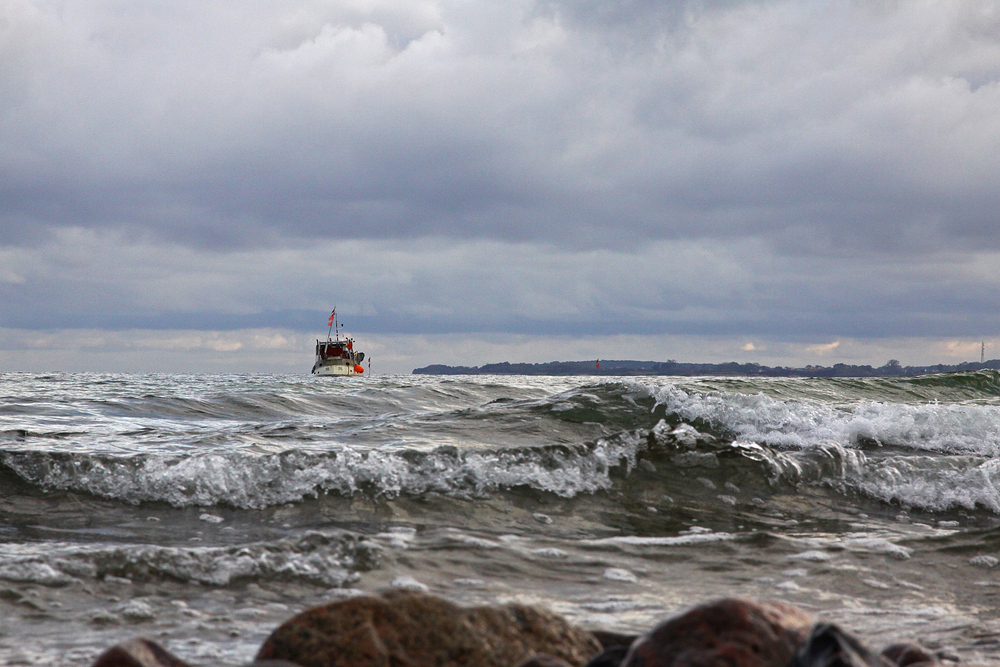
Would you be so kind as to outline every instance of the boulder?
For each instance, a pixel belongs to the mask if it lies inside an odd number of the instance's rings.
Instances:
[[[618,667],[624,659],[630,647],[622,645],[606,647],[603,651],[593,658],[587,663],[586,667]]]
[[[499,607],[462,608],[445,600],[416,591],[392,591],[379,596],[361,596],[335,602],[308,610],[284,623],[269,636],[260,649],[257,660],[285,659],[305,667],[365,667],[405,665],[415,667],[511,667],[542,652],[575,667],[580,667],[601,650],[601,645],[592,634],[570,624],[560,616],[534,607],[512,604]]]
[[[587,663],[586,667],[618,667],[627,653],[632,643],[636,640],[638,636],[596,630],[591,632],[597,638],[603,648],[602,652],[595,656]]]
[[[885,656],[875,654],[858,640],[835,625],[821,622],[815,626],[806,641],[798,650],[790,667],[896,667],[896,663]]]
[[[516,667],[571,667],[568,663],[561,659],[548,654],[537,654],[518,663]]]
[[[144,638],[137,638],[112,647],[100,655],[92,667],[190,667],[190,666],[154,642]]]
[[[920,665],[923,667],[928,667],[939,664],[940,662],[936,655],[932,653],[920,646],[912,643],[896,643],[888,646],[883,649],[881,654],[893,662],[899,667],[906,667]]]
[[[191,667],[188,663],[184,662],[156,643],[148,639],[142,638],[136,638],[115,646],[100,655],[92,667]],[[283,660],[264,660],[254,662],[246,667],[301,667],[290,662]]]
[[[758,601],[735,598],[726,598],[703,605],[664,622],[635,641],[622,662],[622,667],[788,667],[798,648],[805,642],[813,623],[813,618],[803,610],[779,601]]]

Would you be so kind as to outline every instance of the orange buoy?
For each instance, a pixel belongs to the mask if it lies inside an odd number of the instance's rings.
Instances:
[[[355,374],[356,373],[360,374],[364,372],[364,368],[359,364],[356,364],[354,367]]]

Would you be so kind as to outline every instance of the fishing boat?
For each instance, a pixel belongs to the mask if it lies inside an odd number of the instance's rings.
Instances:
[[[329,329],[327,339],[323,341],[316,339],[316,358],[311,373],[318,375],[354,376],[364,373],[364,369],[361,364],[365,358],[365,354],[354,350],[354,339],[347,337],[341,337],[335,307],[329,319]]]

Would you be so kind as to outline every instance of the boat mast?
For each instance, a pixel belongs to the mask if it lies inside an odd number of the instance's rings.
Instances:
[[[334,307],[328,322],[330,329],[328,330],[328,334],[327,343],[331,342],[331,338],[330,335],[336,322],[336,308]],[[339,338],[339,326],[338,328],[338,340]]]

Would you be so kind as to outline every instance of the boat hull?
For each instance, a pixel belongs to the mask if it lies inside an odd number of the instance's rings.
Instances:
[[[318,375],[331,376],[329,375],[346,376],[360,375],[354,369],[355,364],[352,362],[350,363],[317,363],[313,368],[312,373]]]

